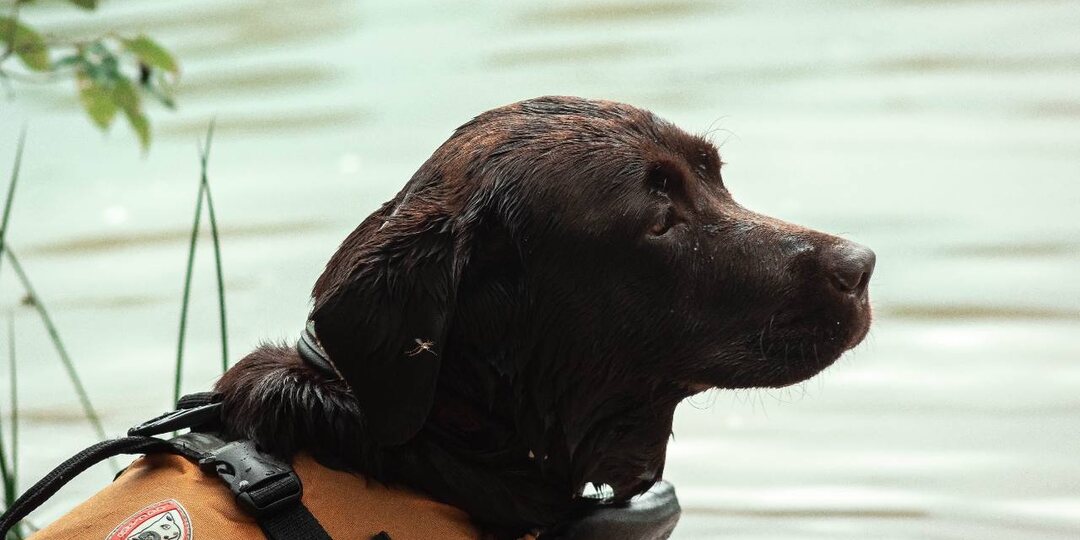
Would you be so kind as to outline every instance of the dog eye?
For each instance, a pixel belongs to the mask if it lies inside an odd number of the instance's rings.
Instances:
[[[650,235],[655,236],[662,236],[665,234],[679,222],[677,213],[674,205],[668,205],[658,221],[653,224],[649,231]]]

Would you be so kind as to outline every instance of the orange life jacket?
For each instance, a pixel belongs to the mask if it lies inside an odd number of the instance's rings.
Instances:
[[[236,504],[234,496],[221,480],[200,470],[196,464],[178,455],[159,453],[139,458],[110,485],[53,523],[31,536],[31,540],[62,540],[81,539],[104,540],[209,540],[260,539],[265,537],[256,522]],[[432,500],[414,491],[384,485],[357,475],[323,467],[303,453],[294,460],[293,466],[304,485],[302,501],[334,540],[368,540],[385,531],[392,540],[460,540],[481,538],[481,531],[470,522],[469,516],[459,509]]]

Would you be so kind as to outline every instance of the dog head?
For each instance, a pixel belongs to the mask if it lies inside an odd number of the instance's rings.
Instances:
[[[618,103],[546,96],[486,112],[458,129],[417,172],[398,195],[365,220],[344,242],[315,286],[312,316],[319,338],[359,401],[372,437],[385,447],[400,444],[415,436],[429,418],[437,391],[472,393],[489,404],[507,395],[513,407],[506,419],[531,448],[541,447],[572,463],[585,448],[596,448],[595,427],[635,406],[667,410],[684,397],[707,388],[783,387],[810,378],[862,340],[871,324],[867,284],[874,267],[874,252],[848,241],[755,213],[740,206],[725,186],[717,150],[705,139],[689,134],[643,110]],[[658,474],[655,455],[638,470],[610,472],[644,481]],[[634,437],[609,426],[606,434],[632,446]],[[588,467],[573,465],[576,479],[596,481]],[[629,486],[626,481],[604,477],[600,481]],[[670,416],[657,428],[670,429]]]

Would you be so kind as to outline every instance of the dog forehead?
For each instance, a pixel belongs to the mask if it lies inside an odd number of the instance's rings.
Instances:
[[[606,171],[638,174],[646,162],[661,160],[683,160],[692,165],[715,161],[716,148],[704,138],[691,134],[646,110],[622,103],[561,96],[550,96],[519,102],[485,112],[459,128],[434,155],[446,173],[455,170],[463,173],[466,178],[477,179],[489,172],[587,172]]]
[[[619,102],[564,96],[545,96],[515,103],[487,111],[457,129],[451,139],[468,139],[470,143],[491,148],[504,147],[509,143],[560,145],[560,150],[572,150],[571,145],[585,146],[596,145],[612,146],[627,145],[636,146],[651,145],[668,147],[674,150],[689,147],[711,146],[704,139],[687,133],[676,126],[647,110]]]
[[[514,118],[538,120],[543,119],[565,119],[572,118],[580,121],[585,119],[608,120],[652,120],[656,119],[649,111],[627,104],[604,100],[595,100],[570,96],[544,96],[514,103],[493,109],[481,114],[474,120],[481,123],[502,118]]]

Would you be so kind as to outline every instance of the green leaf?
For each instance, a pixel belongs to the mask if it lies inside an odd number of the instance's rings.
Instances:
[[[84,73],[80,72],[77,77],[77,83],[79,91],[79,97],[83,107],[94,123],[101,129],[106,129],[112,122],[118,109],[111,92]]]
[[[179,66],[175,59],[167,50],[145,35],[141,35],[136,38],[122,40],[126,49],[136,56],[140,61],[149,66],[156,68],[178,75],[179,73]]]
[[[68,0],[73,4],[80,7],[88,10],[92,10],[96,9],[99,0]]]
[[[129,110],[125,109],[125,114],[129,122],[139,138],[140,146],[144,152],[148,150],[150,143],[150,127],[146,116],[139,110]]]
[[[117,79],[124,77],[120,70],[120,63],[115,54],[100,41],[94,41],[85,46],[81,46],[78,51],[82,65],[80,69],[85,71],[89,77],[93,79],[99,84],[111,88]]]
[[[162,72],[157,72],[142,86],[145,92],[156,99],[166,107],[170,109],[175,109],[176,107],[172,86],[165,76]]]
[[[56,61],[53,65],[53,69],[60,69],[78,65],[84,63],[84,60],[81,55],[72,55],[66,56]]]
[[[112,100],[115,105],[127,113],[133,112],[141,112],[141,107],[140,98],[136,92],[135,88],[129,80],[121,76],[113,81],[113,86],[111,94]]]
[[[112,100],[124,113],[130,124],[135,131],[140,141],[140,145],[145,152],[148,148],[150,143],[150,129],[148,120],[142,110],[140,99],[131,81],[121,76],[115,80],[112,92]]]
[[[10,17],[0,17],[0,41],[5,44],[5,49],[10,47],[26,67],[34,71],[49,71],[51,67],[46,43],[38,32]]]

